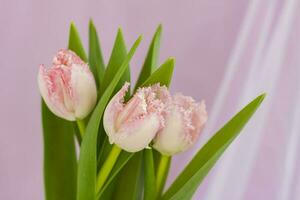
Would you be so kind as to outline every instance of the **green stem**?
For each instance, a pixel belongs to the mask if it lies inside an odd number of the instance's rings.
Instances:
[[[157,170],[156,179],[156,187],[157,197],[160,197],[163,191],[166,180],[168,173],[171,161],[171,156],[161,155]]]
[[[108,177],[114,165],[117,160],[118,157],[122,150],[122,149],[115,145],[114,144],[108,156],[100,170],[98,176],[97,175],[96,191],[97,193],[100,191]]]
[[[77,124],[81,137],[82,140],[85,132],[86,127],[85,124],[85,122],[83,120],[78,119],[76,120]]]

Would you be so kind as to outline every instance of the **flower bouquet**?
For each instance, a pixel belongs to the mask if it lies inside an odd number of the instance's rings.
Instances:
[[[251,102],[238,113],[216,133],[199,151],[175,180],[168,189],[164,187],[167,178],[172,156],[188,149],[195,144],[207,120],[207,114],[204,101],[197,102],[191,97],[180,94],[171,94],[168,88],[171,82],[174,66],[174,58],[169,58],[159,66],[158,59],[162,26],[158,27],[154,35],[137,81],[134,87],[130,88],[130,70],[129,63],[141,41],[141,36],[136,40],[128,52],[123,37],[121,29],[118,30],[110,58],[107,64],[103,60],[98,36],[95,27],[91,21],[89,25],[89,49],[87,57],[75,25],[71,22],[68,49],[59,50],[55,56],[51,67],[47,68],[41,65],[38,75],[38,83],[42,99],[42,119],[44,138],[44,166],[45,196],[47,200],[87,200],[110,199],[130,200],[137,199],[153,200],[157,199],[168,200],[191,199],[196,190],[210,170],[225,150],[237,136],[259,106],[264,98],[264,94],[259,96]]]

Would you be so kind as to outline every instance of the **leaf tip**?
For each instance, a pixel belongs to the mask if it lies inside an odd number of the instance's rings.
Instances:
[[[139,45],[143,38],[143,35],[140,35],[135,42],[133,46],[135,46]]]
[[[140,35],[137,40],[140,41],[143,39],[143,35]]]
[[[89,26],[90,28],[94,28],[95,26],[94,27],[94,23],[91,17],[89,20]]]
[[[160,34],[162,32],[162,28],[163,28],[161,23],[160,23],[157,28],[156,32]]]
[[[117,35],[119,35],[123,36],[123,33],[122,28],[123,27],[119,26],[117,31]]]
[[[78,36],[78,32],[75,24],[74,21],[71,21],[70,25],[69,34],[69,40],[71,40],[71,38],[75,36],[75,38],[77,34]]]
[[[263,93],[256,98],[256,100],[258,101],[258,105],[259,103],[260,105],[265,98],[267,94],[268,93],[263,92],[265,93]]]
[[[169,62],[171,63],[169,64],[175,65],[175,57],[170,57],[166,60]]]
[[[70,32],[76,30],[76,27],[74,21],[72,20],[70,24]]]
[[[264,99],[266,97],[267,93],[265,92],[260,95],[262,99],[263,98]]]

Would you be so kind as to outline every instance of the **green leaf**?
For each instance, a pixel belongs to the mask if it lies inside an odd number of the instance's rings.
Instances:
[[[160,24],[153,38],[151,43],[142,69],[135,87],[135,90],[151,75],[158,62],[159,51],[161,32],[162,28]],[[143,156],[135,155],[133,159],[129,161],[129,162],[126,166],[122,171],[120,177],[118,177],[118,182],[128,182],[127,185],[136,185],[140,179],[140,173],[141,167],[138,163],[142,163],[141,161]],[[145,169],[148,174],[147,175],[152,175],[152,177],[146,176],[145,181],[145,185],[148,187],[144,194],[144,198],[148,199],[151,198],[155,199],[155,180],[154,173],[153,156],[152,159],[152,164],[149,155],[152,154],[152,150],[148,150],[146,154],[147,156],[145,162],[150,161],[149,163],[146,163]],[[136,199],[139,192],[139,189],[132,187],[134,190],[133,192],[131,188],[118,187],[115,193],[120,195],[116,197],[123,197],[123,199]],[[141,184],[136,186],[141,187]],[[150,193],[147,192],[150,191]]]
[[[83,61],[87,62],[87,57],[82,43],[78,32],[74,23],[72,21],[70,25],[69,36],[68,49],[69,49],[76,53]],[[82,139],[79,132],[78,128],[77,123],[73,122],[73,127],[74,133],[80,146],[81,142]],[[88,121],[88,118],[90,117],[86,117],[85,121]]]
[[[105,70],[105,65],[104,63],[99,41],[97,31],[94,25],[92,20],[90,20],[89,25],[89,62],[90,68],[92,72],[94,75],[98,88],[103,79]]]
[[[72,22],[70,26],[69,37],[69,39],[68,48],[76,53],[83,61],[88,62],[87,57],[82,43],[78,32],[76,28],[74,23]]]
[[[47,108],[46,104],[42,100],[42,119],[44,138],[44,171],[45,193],[46,200],[58,200],[56,199],[72,200],[76,199],[76,188],[77,164],[75,146],[72,123],[57,117]]]
[[[98,95],[100,92],[100,86],[103,80],[104,75],[105,71],[105,66],[101,50],[100,43],[98,37],[97,31],[94,25],[92,20],[90,20],[89,27],[89,62],[92,73],[93,72],[96,82],[98,90]],[[105,131],[104,130],[102,123],[101,124],[99,130],[100,133],[98,136],[97,149],[98,150],[100,149],[103,142],[104,137],[103,139],[104,134],[100,134]]]
[[[148,86],[153,84],[160,83],[160,85],[164,85],[168,87],[170,85],[173,73],[174,67],[175,62],[173,58],[169,58],[143,83],[142,86]],[[150,176],[146,175],[145,178],[145,188],[149,188],[147,190],[152,191],[150,192],[149,192],[145,190],[144,194],[144,198],[147,199],[152,199],[156,197],[156,193],[157,193],[156,189],[155,176]],[[155,167],[153,157],[153,150],[146,150],[145,155],[145,160],[145,167],[144,165],[145,170],[145,174],[155,174]],[[153,182],[153,178],[154,180],[154,185]],[[160,156],[159,154],[159,158],[160,160]],[[166,174],[168,171],[167,169]],[[152,156],[149,155],[151,154]]]
[[[119,176],[118,174],[118,179],[116,187],[114,193],[114,198],[112,199],[133,200],[137,200],[139,192],[142,188],[141,179],[142,156],[142,151],[135,153],[132,158],[128,162],[121,171]]]
[[[77,191],[77,200],[95,200],[96,196],[96,192],[95,190],[96,186],[97,164],[97,158],[96,156],[97,152],[96,148],[97,144],[97,138],[99,126],[104,110],[112,95],[114,90],[127,67],[142,38],[140,36],[133,45],[132,47],[120,68],[117,71],[112,80],[103,94],[97,105],[94,110],[87,126],[84,137],[81,144],[81,148],[79,160],[78,174]]]
[[[126,57],[127,53],[127,51],[123,35],[121,29],[118,29],[117,35],[115,40],[113,49],[106,69],[104,75],[103,80],[101,83],[99,92],[99,96],[101,96],[115,75],[117,71],[120,67]],[[102,123],[100,129],[100,130],[98,138],[98,150],[100,149],[101,152],[103,152],[103,147],[105,147],[104,151],[106,152],[111,149],[111,145],[103,145],[103,140],[104,142],[107,138],[106,134],[102,125]],[[114,94],[123,86],[126,81],[130,83],[130,66],[128,65],[125,72],[122,76],[120,80],[113,93]],[[129,97],[130,93],[130,88],[125,98],[126,99]],[[103,155],[101,159],[101,154],[99,154],[98,159],[98,161],[102,160]]]
[[[118,180],[117,179],[116,177],[109,185],[101,196],[101,197],[98,198],[98,200],[109,200],[113,199],[115,186]]]
[[[156,196],[156,189],[155,176],[154,161],[153,157],[153,153],[152,149],[145,149],[144,152],[144,171],[145,175],[144,180],[144,200],[154,200]]]
[[[123,35],[121,29],[118,29],[117,35],[115,40],[113,49],[103,78],[103,82],[101,85],[100,92],[100,96],[109,84],[114,76],[115,76],[116,71],[119,69],[127,54],[127,51]],[[102,125],[101,123],[101,125],[98,138],[98,147],[99,151],[98,158],[98,169],[100,169],[103,162],[106,157],[110,151],[112,146],[108,143],[106,134]],[[121,88],[126,81],[130,82],[130,75],[129,64],[126,70],[113,93],[114,94]],[[127,99],[130,93],[128,90],[126,97],[126,99]]]
[[[173,58],[169,58],[146,80],[142,85],[142,87],[151,85],[156,83],[160,83],[162,85],[169,87],[171,81],[174,68],[175,61]]]
[[[226,149],[237,136],[255,112],[260,105],[264,98],[265,94],[259,96],[251,102],[238,113],[224,126],[203,146],[194,157],[191,161],[176,179],[171,186],[162,197],[163,200],[180,200],[191,199],[193,195],[197,188],[208,173]]]
[[[174,68],[174,59],[168,59],[165,63],[161,65],[161,67],[154,72],[147,80],[143,85],[144,86],[152,85],[153,84],[157,83],[161,83],[161,85],[165,85],[169,86],[172,77],[172,73]],[[123,151],[119,157],[119,158],[117,162],[112,170],[110,174],[110,176],[106,183],[101,190],[98,195],[98,199],[100,198],[106,189],[116,176],[125,164],[130,160],[133,155],[134,154],[128,153]],[[100,158],[100,163],[102,163],[105,156],[109,150],[108,151],[106,147],[105,149],[102,150],[104,156],[100,156],[103,158]]]
[[[102,188],[97,196],[97,199],[102,199],[102,195],[103,195],[105,191],[110,185],[114,180],[118,174],[121,170],[133,156],[134,155],[133,153],[129,153],[124,151],[122,151],[118,158],[117,162],[116,163],[111,171],[108,179]]]
[[[130,160],[122,170],[118,176],[118,181],[117,187],[115,190],[115,194],[114,199],[138,199],[139,194],[142,189],[142,184],[138,184],[141,180],[141,170],[142,164],[141,166],[143,154],[140,152],[133,156]],[[154,36],[148,51],[148,53],[146,58],[141,72],[136,85],[136,88],[144,82],[152,73],[157,64],[158,59],[159,45],[161,33],[161,26],[159,26]]]
[[[126,57],[127,53],[126,47],[123,35],[123,34],[120,28],[118,30],[114,45],[105,73],[103,79],[103,83],[101,84],[100,95],[103,94],[103,93],[110,83],[118,70]],[[126,81],[130,83],[130,66],[128,65],[125,72],[118,83],[118,84],[115,89],[114,93],[116,93],[123,86]]]
[[[160,41],[161,37],[162,27],[163,26],[159,25],[154,35],[148,50],[148,52],[141,71],[138,78],[135,88],[135,90],[143,83],[145,82],[147,78],[151,75],[157,66],[158,61],[159,57]]]
[[[80,131],[78,127],[77,123],[72,122],[74,123],[72,123],[73,127],[73,132],[76,137],[78,145],[80,146],[81,144],[82,139],[80,133]]]
[[[97,170],[98,171],[101,169],[102,165],[105,161],[105,160],[109,154],[111,150],[113,145],[112,145],[109,143],[107,135],[106,134],[104,129],[104,133],[102,133],[100,134],[104,134],[103,139],[104,140],[101,145],[101,147],[98,154],[97,163],[98,163],[97,166],[98,167]],[[98,138],[100,136],[99,134]]]

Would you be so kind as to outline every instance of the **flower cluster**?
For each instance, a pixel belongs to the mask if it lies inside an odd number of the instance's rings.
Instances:
[[[129,85],[127,82],[118,93],[112,98],[105,111],[103,121],[105,130],[111,143],[115,143],[123,149],[130,152],[135,152],[147,148],[153,140],[152,147],[165,155],[172,155],[186,150],[194,144],[198,137],[200,132],[207,120],[207,114],[204,101],[197,103],[191,97],[180,94],[171,95],[167,88],[158,84],[147,87],[139,88],[130,100],[124,104],[124,97]]]
[[[240,111],[219,130],[214,135],[194,156],[174,181],[169,188],[164,188],[173,156],[190,148],[196,143],[207,120],[206,107],[204,101],[197,102],[191,97],[180,93],[172,94],[168,88],[172,79],[175,65],[175,58],[169,58],[158,67],[158,63],[162,26],[159,25],[152,39],[133,91],[130,90],[130,63],[143,37],[139,36],[127,53],[124,36],[119,28],[107,65],[103,56],[96,28],[91,20],[89,26],[89,52],[87,57],[75,25],[71,22],[69,37],[69,47],[73,51],[64,49],[58,51],[53,59],[51,67],[47,68],[41,64],[38,75],[38,84],[42,98],[42,120],[44,140],[44,171],[46,199],[60,199],[64,197],[80,200],[113,199],[146,199],[150,200],[187,199],[192,199],[197,188],[229,145],[235,139],[263,101],[265,94],[260,95]],[[144,179],[138,190],[132,183],[139,181],[142,174]],[[123,184],[110,184],[116,181]],[[66,120],[57,119],[53,114],[61,118]],[[69,121],[76,121],[71,125]],[[54,174],[59,175],[53,179]]]
[[[197,139],[207,119],[207,114],[204,102],[196,103],[192,97],[176,94],[172,96],[167,88],[158,84],[147,87],[140,87],[129,101],[124,104],[124,97],[129,87],[129,83],[125,83],[121,89],[111,100],[108,104],[104,113],[103,120],[104,128],[111,144],[115,144],[129,152],[136,152],[148,147],[150,145],[164,155],[172,155],[184,151],[193,145]],[[41,94],[45,102],[53,113],[62,118],[72,121],[86,117],[92,110],[96,104],[97,96],[97,91],[95,81],[92,74],[87,65],[74,52],[67,50],[60,50],[54,58],[52,67],[48,69],[41,65],[38,76],[38,82]]]

